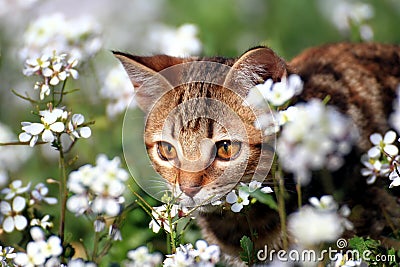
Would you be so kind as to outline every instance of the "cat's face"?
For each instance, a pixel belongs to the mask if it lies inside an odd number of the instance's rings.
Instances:
[[[167,181],[169,186],[179,198],[182,205],[191,207],[205,205],[223,196],[240,182],[249,182],[254,179],[262,181],[266,176],[272,163],[274,136],[265,136],[255,125],[257,115],[264,111],[256,110],[245,103],[245,97],[251,87],[267,78],[271,77],[276,80],[286,74],[285,66],[278,57],[273,54],[274,63],[271,68],[271,50],[259,47],[256,53],[249,51],[238,60],[210,59],[204,62],[193,58],[183,59],[161,56],[141,58],[122,54],[117,54],[128,73],[137,91],[136,98],[140,106],[147,114],[144,137],[145,145],[153,166],[158,173]]]

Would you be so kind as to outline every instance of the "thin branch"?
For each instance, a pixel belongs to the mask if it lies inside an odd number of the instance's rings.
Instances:
[[[18,93],[13,89],[11,89],[12,93],[21,98],[28,101],[33,104],[38,104],[38,101],[35,100],[30,98],[31,97],[25,96],[24,96]]]

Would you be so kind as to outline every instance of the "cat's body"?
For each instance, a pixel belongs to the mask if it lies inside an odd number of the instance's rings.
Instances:
[[[272,152],[260,144],[271,141],[253,126],[256,113],[242,103],[251,87],[270,78],[276,81],[292,73],[298,73],[304,82],[304,91],[295,101],[306,101],[312,98],[330,98],[329,103],[351,117],[360,131],[360,138],[354,151],[346,158],[350,163],[334,174],[337,188],[344,187],[349,196],[343,198],[351,207],[360,206],[359,216],[354,218],[355,233],[376,236],[381,235],[386,226],[383,212],[396,219],[392,223],[398,227],[400,215],[389,205],[396,205],[396,199],[379,187],[367,187],[359,172],[359,155],[369,147],[368,136],[375,132],[384,133],[389,127],[387,122],[400,80],[400,46],[369,44],[343,44],[318,47],[306,51],[287,63],[267,48],[258,47],[248,51],[238,59],[212,58],[189,58],[183,59],[165,56],[138,57],[120,53],[115,53],[123,64],[137,90],[137,100],[142,109],[148,114],[145,135],[146,146],[154,167],[170,184],[175,185],[181,196],[181,203],[187,206],[206,205],[199,209],[198,222],[206,239],[211,243],[219,244],[223,250],[234,262],[240,251],[239,241],[242,236],[257,233],[255,244],[260,250],[266,245],[272,249],[278,249],[282,246],[278,214],[264,205],[253,205],[247,216],[213,207],[208,204],[211,196],[222,196],[240,181],[250,181],[257,169],[257,175],[266,176],[271,162]],[[179,68],[156,75],[160,72],[178,64],[192,62],[212,62],[198,65],[185,64]],[[319,187],[310,185],[309,191],[314,193]],[[200,77],[216,83],[200,82]],[[292,206],[288,205],[289,212]]]

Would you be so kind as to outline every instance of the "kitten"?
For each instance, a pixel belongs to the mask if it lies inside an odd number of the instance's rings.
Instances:
[[[244,99],[252,87],[270,78],[275,82],[293,73],[299,74],[304,82],[304,91],[294,101],[303,101],[330,96],[329,104],[335,106],[342,112],[350,116],[360,131],[360,138],[352,154],[347,157],[348,164],[334,174],[336,186],[343,189],[352,197],[343,199],[352,206],[366,207],[359,210],[360,215],[354,218],[355,233],[379,236],[385,231],[386,222],[381,210],[397,219],[392,222],[397,228],[400,223],[396,199],[385,191],[383,186],[366,186],[364,178],[360,177],[359,155],[369,149],[369,135],[375,132],[383,133],[389,129],[387,119],[392,110],[392,103],[396,96],[396,89],[400,82],[400,47],[392,45],[339,43],[308,49],[288,63],[266,47],[255,47],[236,59],[218,57],[204,58],[196,57],[180,58],[161,55],[142,57],[116,52],[115,56],[122,62],[136,90],[136,101],[147,117],[145,129],[145,143],[149,156],[156,171],[178,191],[182,205],[190,207],[201,206],[196,218],[208,243],[218,244],[231,261],[239,264],[240,238],[244,235],[251,236],[251,231],[257,233],[254,247],[259,248],[281,249],[282,245],[278,213],[264,205],[254,204],[246,216],[213,207],[210,202],[224,195],[240,182],[248,182],[252,179],[263,180],[267,176],[273,157],[273,136],[265,136],[254,126],[254,121],[261,112],[243,104]],[[318,185],[310,185],[309,191],[319,190]],[[287,210],[291,211],[293,207],[288,199]]]

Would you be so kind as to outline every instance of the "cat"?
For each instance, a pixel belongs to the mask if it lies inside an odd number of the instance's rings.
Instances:
[[[248,212],[247,217],[214,207],[209,201],[212,196],[221,197],[240,182],[248,182],[255,175],[261,180],[267,177],[274,150],[268,144],[272,138],[264,137],[254,123],[258,113],[242,103],[251,88],[269,79],[277,82],[292,74],[298,74],[304,82],[303,92],[293,100],[300,103],[315,98],[323,99],[330,96],[329,104],[351,117],[359,130],[360,137],[353,151],[346,159],[347,164],[334,174],[336,187],[345,187],[349,197],[343,200],[352,207],[363,207],[353,221],[356,234],[380,237],[387,227],[383,212],[396,219],[393,223],[397,228],[400,224],[400,214],[396,197],[386,193],[383,186],[367,186],[364,178],[360,176],[360,155],[370,147],[369,136],[375,132],[383,133],[390,128],[387,122],[400,80],[400,46],[370,43],[338,43],[311,48],[287,62],[268,47],[254,47],[237,58],[211,57],[189,57],[183,58],[161,55],[142,57],[119,52],[114,53],[126,70],[136,91],[136,100],[140,108],[146,113],[145,142],[148,154],[156,171],[180,192],[180,204],[190,207],[200,206],[196,217],[203,234],[208,242],[219,246],[231,264],[241,265],[238,255],[241,249],[239,241],[242,236],[257,233],[254,247],[277,249],[282,248],[279,217],[276,211],[257,203]],[[319,186],[310,185],[305,191],[319,191]],[[289,198],[287,205],[288,213],[294,209]]]

